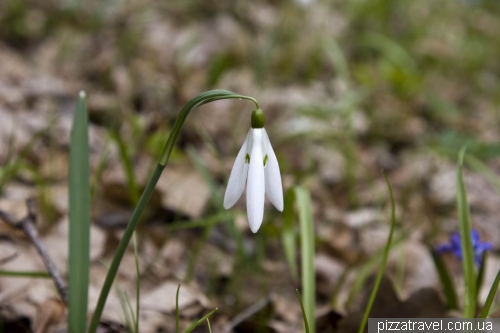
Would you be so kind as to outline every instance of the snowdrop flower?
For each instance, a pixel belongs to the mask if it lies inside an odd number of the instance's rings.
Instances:
[[[266,194],[270,201],[279,211],[283,211],[283,194],[281,178],[278,162],[275,154],[270,143],[269,138],[264,128],[264,114],[261,109],[257,109],[252,112],[251,123],[252,127],[249,131],[241,149],[238,154],[230,175],[224,198],[224,208],[229,209],[236,203],[241,196],[245,187],[245,182],[247,185],[247,193],[246,198],[248,219],[252,232],[256,233],[262,224],[264,209],[264,195]]]

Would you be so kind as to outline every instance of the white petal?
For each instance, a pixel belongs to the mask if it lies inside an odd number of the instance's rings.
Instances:
[[[271,202],[279,211],[283,211],[284,204],[283,203],[283,191],[281,179],[280,171],[277,159],[270,142],[267,133],[264,128],[263,133],[263,140],[264,154],[267,154],[267,161],[265,169],[265,191],[267,196]]]
[[[247,215],[252,232],[256,233],[260,227],[262,223],[264,211],[265,185],[262,143],[263,132],[262,129],[252,129],[252,138],[253,144],[250,156],[250,164],[248,173],[247,192]]]
[[[241,196],[244,189],[247,177],[248,170],[249,164],[245,163],[249,145],[251,138],[251,132],[250,130],[237,156],[230,175],[224,198],[224,202],[223,205],[225,209],[231,208],[238,200]]]

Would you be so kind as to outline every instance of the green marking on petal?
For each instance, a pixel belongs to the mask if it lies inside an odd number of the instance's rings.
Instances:
[[[268,159],[268,155],[266,154],[263,161],[264,167],[266,166]]]
[[[250,158],[249,154],[246,154],[245,159],[245,163],[249,163],[248,164],[250,163]]]

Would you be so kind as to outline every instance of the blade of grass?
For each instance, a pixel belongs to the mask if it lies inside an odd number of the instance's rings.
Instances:
[[[80,92],[79,99],[76,106],[70,140],[69,183],[69,272],[68,324],[70,333],[85,332],[87,323],[87,310],[89,277],[90,255],[90,184],[88,130],[88,119],[85,92]]]
[[[219,190],[220,189],[203,160],[199,153],[195,150],[193,146],[188,146],[187,151],[189,157],[200,175],[208,187],[211,193],[211,204],[218,212],[223,214],[226,212],[222,206],[223,198]],[[194,274],[195,265],[199,255],[205,244],[216,223],[221,222],[220,220],[213,223],[203,225],[204,229],[203,234],[199,241],[194,248],[189,260],[185,281],[187,283],[191,280]],[[243,237],[239,229],[235,228],[231,231],[237,234],[235,238],[237,243],[238,253],[242,253],[244,246],[242,241]],[[207,141],[207,137],[205,134],[204,141]],[[226,215],[224,216],[231,217],[230,215]]]
[[[229,211],[225,211],[213,215],[208,217],[195,220],[187,221],[174,222],[164,227],[166,231],[171,231],[189,229],[203,227],[210,225],[214,225],[220,223],[224,223],[228,221],[233,218],[233,214]]]
[[[137,239],[135,231],[133,235],[134,256],[136,272],[136,303],[135,324],[135,333],[139,333],[139,322],[140,302],[140,283],[141,285],[140,274],[139,263],[138,254]]]
[[[181,286],[179,283],[176,293],[176,299],[175,316],[175,328],[176,326],[175,332],[178,333],[179,333],[179,314],[178,301],[180,286]]]
[[[193,163],[198,172],[208,187],[211,193],[211,201],[215,208],[221,209],[222,207],[223,198],[215,181],[214,178],[208,169],[203,161],[202,157],[200,155],[193,146],[188,146],[187,151],[189,157]]]
[[[464,301],[463,318],[474,318],[476,310],[476,276],[474,262],[474,255],[471,236],[471,229],[472,231],[470,212],[462,171],[465,152],[465,147],[460,150],[457,165],[457,205],[459,221],[459,227],[463,260],[462,261],[463,266],[465,290],[464,295]]]
[[[304,299],[304,307],[308,317],[310,320],[309,327],[312,332],[315,332],[315,270],[314,263],[315,241],[313,220],[311,200],[309,192],[305,188],[299,187],[295,187],[295,195],[297,202],[299,218],[301,241],[301,253],[302,275],[302,283]]]
[[[406,264],[406,252],[404,248],[403,248],[398,252],[398,256],[396,264],[396,270],[394,278],[394,287],[397,292],[401,295],[403,291],[404,285],[405,272]]]
[[[480,314],[479,318],[485,318],[488,316],[491,306],[492,305],[497,292],[500,281],[500,270],[499,270],[491,288],[487,297],[487,299]]]
[[[117,287],[116,290],[119,300],[122,311],[124,315],[125,320],[125,324],[129,332],[133,332],[133,327],[132,321],[133,321],[131,317],[130,309],[127,304],[126,297],[125,299],[125,294],[121,288]]]
[[[132,326],[130,330],[135,333],[137,333],[139,332],[135,330],[136,323],[136,319],[132,305],[129,297],[127,293],[124,292],[125,299],[128,311],[130,315],[131,321]]]
[[[22,167],[22,170],[32,175],[34,182],[36,183],[39,195],[40,210],[42,214],[50,224],[54,220],[55,212],[54,208],[51,204],[51,198],[50,193],[48,190],[47,182],[40,172],[40,170],[31,166],[27,165]]]
[[[104,171],[108,161],[109,155],[109,138],[107,138],[102,152],[100,156],[98,164],[94,172],[94,177],[92,182],[91,191],[91,198],[94,198],[95,193],[102,179],[102,175]]]
[[[130,314],[130,317],[132,325],[130,329],[130,331],[135,333],[139,333],[139,332],[135,330],[137,319],[134,313],[134,309],[132,307],[132,302],[130,302],[130,298],[126,292],[122,293],[125,297],[125,301],[127,304],[128,313]]]
[[[470,168],[481,175],[494,187],[496,191],[500,193],[500,177],[493,171],[484,163],[480,160],[470,155],[464,157],[465,164]]]
[[[8,277],[35,278],[51,278],[51,274],[44,272],[36,272],[16,271],[8,271],[0,270],[0,276]]]
[[[314,332],[315,328],[315,276],[314,263],[315,243],[314,226],[310,194],[307,189],[300,187],[294,187],[285,192],[284,221],[284,225],[282,231],[282,240],[285,254],[290,270],[292,278],[295,282],[298,278],[298,272],[295,257],[296,248],[295,239],[296,232],[293,224],[294,216],[294,202],[296,202],[298,211],[301,246],[301,274],[304,299],[304,307],[306,315],[311,319],[307,328]]]
[[[206,320],[207,320],[208,330],[209,328],[209,333],[213,333],[212,332],[210,324],[208,317]]]
[[[15,159],[12,155],[13,151],[11,145],[13,145],[15,141],[15,137],[11,136],[9,139],[9,145],[7,153],[3,160],[2,166],[0,169],[0,194],[3,190],[3,187],[12,179],[16,176],[19,169],[23,167],[26,163],[24,162],[27,156],[32,150],[33,146],[38,142],[41,136],[50,131],[55,122],[54,120],[51,120],[48,126],[36,132],[31,136],[29,141],[24,145],[19,153]],[[13,132],[15,132],[15,128],[13,128]]]
[[[223,200],[223,196],[217,183],[207,167],[199,153],[190,145],[187,149],[188,155],[199,173],[209,188],[212,195],[211,204],[218,212],[226,212],[224,209],[222,204]],[[228,220],[230,222],[230,227],[236,241],[237,247],[238,259],[246,260],[245,248],[243,240],[243,233],[237,228],[232,226],[234,223],[234,219],[231,215]],[[201,131],[202,138],[209,147],[214,145],[213,141],[211,141],[207,134]],[[209,233],[212,229],[211,225],[206,227],[211,229],[205,231],[205,234]],[[194,260],[193,263],[196,259],[196,256],[193,256]],[[187,274],[188,278],[191,274]],[[202,244],[199,245],[200,249]],[[186,280],[189,281],[190,278]]]
[[[330,304],[331,308],[337,308],[338,306],[338,297],[347,278],[347,277],[351,271],[351,267],[347,267],[342,273],[341,275],[335,284],[331,293],[330,300]]]
[[[233,219],[232,213],[228,211],[224,211],[206,218],[189,221],[179,222],[174,222],[164,227],[166,231],[171,231],[188,229],[195,228],[206,227],[218,224],[219,223],[226,223],[232,219]],[[164,243],[157,251],[153,258],[148,262],[143,272],[149,272],[154,264],[161,256],[161,251],[164,245]],[[186,274],[187,277],[190,274]]]
[[[127,182],[127,186],[132,203],[136,205],[139,199],[139,192],[133,168],[131,161],[129,157],[127,146],[119,132],[113,129],[110,133],[111,138],[115,140],[115,141],[118,146],[120,157],[126,176]]]
[[[371,294],[366,308],[363,317],[358,333],[363,333],[374,302],[384,273],[393,238],[396,221],[395,208],[395,203],[392,188],[386,175],[383,171],[382,173],[383,175],[388,187],[390,196],[391,206],[391,226],[389,235],[383,254],[382,260]]]
[[[331,38],[325,38],[323,42],[324,48],[326,53],[330,59],[335,68],[336,72],[338,73],[339,77],[348,82],[349,82],[350,78],[349,67],[341,48],[336,40]]]
[[[458,309],[459,307],[457,296],[453,282],[452,278],[447,268],[440,255],[434,250],[430,248],[431,255],[433,259],[443,290],[445,296],[447,301],[447,309]]]
[[[196,262],[209,236],[216,224],[213,223],[204,227],[203,233],[194,247],[188,262],[188,266],[186,271],[186,275],[184,281],[185,283],[189,283],[192,279],[194,275]]]
[[[287,191],[285,195],[283,216],[283,220],[282,239],[285,256],[291,273],[292,280],[296,282],[298,279],[298,272],[295,255],[296,251],[296,233],[293,222],[294,218],[294,201],[295,197],[293,187]]]
[[[476,282],[476,305],[478,304],[478,300],[481,288],[484,281],[484,276],[486,267],[487,253],[486,251],[482,254],[480,266],[478,272]]]
[[[377,267],[382,259],[385,251],[385,248],[379,250],[365,263],[360,267],[356,275],[355,279],[348,296],[347,304],[351,305],[359,294],[365,282],[372,273]],[[410,232],[407,232],[395,238],[397,239],[392,242],[391,248],[394,249],[401,245],[406,238],[410,235]]]
[[[183,333],[188,333],[190,332],[206,320],[210,316],[218,310],[216,307],[215,309],[210,312],[206,315],[196,322],[194,323],[186,329]]]
[[[307,318],[306,311],[305,311],[301,296],[300,295],[299,291],[296,288],[296,291],[299,301],[301,308],[301,310],[303,318],[305,330],[306,333],[309,333],[309,324]]]

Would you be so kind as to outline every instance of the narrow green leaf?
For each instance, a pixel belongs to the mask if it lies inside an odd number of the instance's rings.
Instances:
[[[132,326],[130,327],[130,331],[134,333],[139,333],[135,330],[135,326],[136,320],[133,308],[129,297],[127,293],[124,292],[125,299],[128,311],[129,315],[130,313],[131,322]]]
[[[125,323],[126,326],[129,332],[133,332],[133,327],[134,327],[132,323],[133,319],[131,317],[130,307],[127,304],[127,302],[124,291],[121,288],[117,287],[116,290],[119,300],[122,311],[124,315]]]
[[[330,300],[330,304],[331,308],[337,308],[339,304],[338,303],[338,297],[342,288],[343,288],[347,278],[351,271],[351,267],[347,267],[342,273],[341,275],[336,282],[331,293]]]
[[[90,257],[89,251],[90,245],[90,184],[88,132],[88,118],[85,93],[81,91],[74,115],[70,141],[69,182],[69,285],[68,317],[69,333],[80,333],[86,331]]]
[[[303,317],[304,324],[305,328],[305,332],[307,333],[311,332],[309,330],[309,325],[306,312],[303,304],[302,299],[298,290],[296,290],[296,291],[299,301],[300,304]]]
[[[179,333],[179,316],[178,299],[180,287],[181,286],[179,283],[176,293],[176,300],[175,317],[176,328],[175,331],[177,333]]]
[[[499,194],[500,192],[500,177],[484,163],[479,159],[474,157],[470,155],[464,156],[464,161],[466,165],[474,171],[478,173],[492,185]]]
[[[447,301],[447,309],[458,309],[459,305],[455,289],[452,278],[447,268],[440,255],[434,250],[431,247],[430,250],[438,275]]]
[[[357,297],[361,291],[365,283],[368,278],[377,267],[379,267],[379,264],[382,259],[385,252],[385,248],[379,250],[366,262],[359,268],[355,278],[348,296],[347,304],[351,305]],[[394,249],[400,245],[407,239],[411,232],[407,232],[397,237],[392,243],[390,248]]]
[[[230,216],[223,207],[223,198],[219,190],[220,189],[204,162],[199,153],[191,145],[187,149],[188,154],[195,167],[210,190],[211,194],[211,204],[219,213],[218,215],[229,217]],[[196,262],[207,240],[216,224],[222,222],[228,222],[230,219],[224,220],[218,219],[216,220],[212,219],[211,223],[207,223],[202,225],[204,228],[202,236],[194,248],[189,259],[185,282],[189,283],[193,277]],[[235,237],[238,244],[238,248],[243,248],[243,245],[240,240],[243,236],[237,235],[240,237]],[[235,233],[241,233],[237,228],[233,228]]]
[[[478,304],[478,300],[480,291],[483,283],[484,281],[484,276],[486,267],[487,257],[487,253],[485,250],[482,255],[479,270],[477,275],[476,284],[476,305]]]
[[[213,333],[212,332],[210,324],[208,317],[206,320],[207,320],[208,330],[209,328],[209,333]]]
[[[133,236],[134,256],[136,272],[136,302],[135,323],[134,321],[135,327],[135,333],[139,333],[139,324],[140,302],[140,286],[141,282],[140,277],[140,270],[139,265],[138,250],[136,233],[134,232]]]
[[[464,303],[463,318],[474,318],[476,310],[476,275],[474,263],[474,253],[472,243],[471,229],[472,231],[470,212],[462,171],[465,149],[465,147],[460,150],[457,166],[457,205],[459,221],[459,227],[461,242],[465,290],[464,295]]]
[[[165,228],[166,231],[171,231],[188,229],[204,227],[215,225],[219,223],[223,223],[227,222],[231,219],[233,219],[233,214],[229,211],[225,211],[213,215],[208,217],[195,220],[174,222],[168,224]]]
[[[282,239],[284,250],[285,255],[290,271],[293,281],[298,281],[298,272],[295,255],[296,251],[296,232],[294,226],[294,201],[295,197],[293,187],[286,192],[284,202],[283,221],[284,221],[282,233]]]
[[[187,270],[186,269],[185,283],[189,283],[192,279],[194,275],[196,262],[201,252],[207,241],[209,236],[216,224],[212,223],[205,226],[204,230],[202,235],[194,247],[191,254],[189,258]]]
[[[5,185],[12,179],[17,175],[21,168],[26,167],[24,162],[27,156],[32,150],[33,146],[39,141],[40,137],[50,131],[50,128],[54,125],[54,121],[51,121],[47,127],[40,130],[36,132],[32,135],[27,143],[22,147],[20,151],[15,154],[15,158],[13,158],[13,146],[15,142],[15,136],[12,134],[17,130],[14,128],[12,129],[12,133],[9,138],[9,141],[6,155],[3,159],[3,164],[0,168],[0,193],[2,192]]]
[[[93,173],[94,174],[91,186],[91,199],[93,199],[95,193],[98,188],[98,187],[102,182],[102,176],[108,161],[109,155],[109,138],[107,138],[105,142],[103,150],[100,156],[98,164]]]
[[[214,178],[206,166],[201,156],[193,146],[189,146],[187,149],[188,154],[195,167],[209,189],[211,193],[211,199],[212,203],[216,208],[221,209],[222,205],[223,199],[219,191],[219,187],[214,179]]]
[[[218,310],[216,307],[214,310],[213,310],[209,313],[196,322],[194,323],[186,329],[183,333],[188,333],[190,332],[206,320],[210,316]]]
[[[399,294],[403,293],[406,264],[406,256],[407,258],[406,252],[404,248],[402,248],[397,254],[398,258],[397,259],[395,273],[393,281],[393,284],[395,289]]]
[[[481,312],[479,317],[481,318],[485,318],[488,316],[490,309],[492,305],[498,289],[500,282],[500,270],[499,270],[491,288],[487,297],[487,299]]]
[[[326,38],[323,43],[326,53],[329,57],[333,64],[337,73],[338,73],[339,77],[348,82],[350,81],[349,67],[345,57],[340,46],[335,39],[331,38]]]
[[[312,332],[315,332],[315,269],[314,264],[315,242],[312,207],[309,191],[301,187],[295,187],[295,195],[297,202],[299,218],[301,241],[301,250],[302,282],[304,301],[304,307],[308,317],[310,319],[309,328]]]
[[[133,204],[136,205],[139,199],[139,192],[132,164],[129,155],[128,148],[119,132],[115,130],[111,130],[111,137],[117,143],[121,161],[124,169],[127,181],[127,186],[129,193],[130,198]]]
[[[388,187],[390,196],[391,206],[391,226],[389,235],[383,254],[382,260],[371,294],[363,316],[363,317],[358,333],[363,333],[374,302],[384,273],[393,238],[396,222],[395,207],[395,203],[392,188],[386,175],[383,171],[382,173],[383,175]]]
[[[17,271],[8,271],[0,270],[0,276],[9,277],[33,278],[51,278],[51,274],[44,272],[37,272]]]

